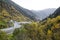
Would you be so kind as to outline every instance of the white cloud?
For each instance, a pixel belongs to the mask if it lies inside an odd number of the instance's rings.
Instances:
[[[60,6],[60,0],[13,0],[14,2],[23,7],[31,10],[33,9],[34,10],[40,10],[48,8],[56,8]]]

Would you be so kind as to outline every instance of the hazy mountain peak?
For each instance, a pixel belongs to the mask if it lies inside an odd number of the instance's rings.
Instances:
[[[40,21],[41,20],[47,17],[51,14],[57,9],[55,8],[47,8],[49,9],[40,10],[36,11],[34,10],[30,10],[35,14],[36,14],[39,19],[40,17]]]

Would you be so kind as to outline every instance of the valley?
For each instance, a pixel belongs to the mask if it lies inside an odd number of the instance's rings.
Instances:
[[[37,11],[33,10],[29,10],[25,8],[22,7],[11,0],[0,0],[0,40],[60,40],[60,7],[56,8],[50,8],[42,10]]]

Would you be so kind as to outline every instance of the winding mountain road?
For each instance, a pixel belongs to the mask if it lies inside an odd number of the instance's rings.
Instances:
[[[14,33],[13,32],[16,28],[20,28],[22,23],[23,24],[32,23],[30,22],[15,22],[13,27],[8,28],[0,29],[1,30],[7,33],[8,34]]]

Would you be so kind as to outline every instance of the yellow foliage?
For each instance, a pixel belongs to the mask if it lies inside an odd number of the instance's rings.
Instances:
[[[52,31],[50,30],[49,29],[47,33],[48,35],[52,34]]]
[[[60,24],[56,24],[55,27],[56,28],[60,28]]]
[[[57,16],[56,19],[59,20],[60,20],[60,16]]]

